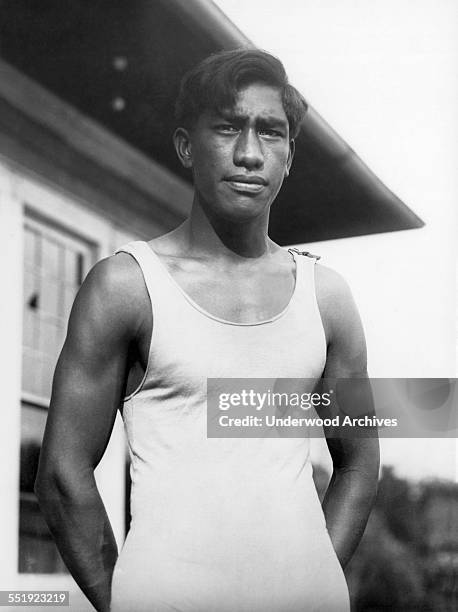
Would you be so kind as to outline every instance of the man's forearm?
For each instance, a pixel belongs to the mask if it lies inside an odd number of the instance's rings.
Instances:
[[[352,556],[362,537],[367,521],[375,500],[377,487],[377,472],[369,473],[359,468],[344,468],[334,471],[323,501],[323,509],[330,538],[341,566],[344,568]]]
[[[80,482],[74,482],[71,486],[51,480],[46,483],[38,483],[36,489],[42,511],[64,561],[78,585],[99,612],[108,612],[110,604],[112,574],[117,557],[117,546],[107,514],[93,478]]]

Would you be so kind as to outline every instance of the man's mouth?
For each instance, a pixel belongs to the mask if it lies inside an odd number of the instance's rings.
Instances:
[[[262,177],[254,175],[249,176],[247,175],[235,175],[227,177],[223,180],[228,183],[231,188],[238,192],[251,193],[255,194],[261,192],[267,184],[267,181]]]

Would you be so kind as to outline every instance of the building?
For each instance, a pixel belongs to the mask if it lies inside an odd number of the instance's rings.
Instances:
[[[189,180],[175,160],[169,137],[173,124],[171,106],[182,72],[212,51],[250,43],[210,0],[138,0],[128,3],[51,0],[39,6],[26,0],[2,1],[0,69],[0,232],[3,256],[0,264],[4,289],[0,321],[3,350],[3,416],[0,445],[2,475],[0,585],[2,589],[70,589],[73,609],[82,610],[90,608],[64,569],[40,515],[32,487],[50,393],[52,373],[64,338],[69,308],[86,272],[94,263],[131,239],[152,237],[166,231],[184,219],[193,195]],[[379,181],[312,108],[298,137],[295,170],[272,214],[271,236],[283,245],[421,227],[422,222]],[[97,478],[119,545],[125,533],[125,450],[121,422],[117,422],[107,453],[97,471]]]

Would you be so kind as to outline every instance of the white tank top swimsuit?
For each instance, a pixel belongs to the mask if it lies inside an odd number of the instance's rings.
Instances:
[[[125,401],[123,415],[131,462],[131,526],[113,572],[111,612],[349,612],[349,600],[346,582],[326,529],[323,513],[313,481],[308,438],[207,438],[206,388],[207,378],[320,378],[326,362],[326,341],[314,290],[314,259],[293,253],[297,273],[294,293],[285,310],[268,320],[246,325],[223,320],[203,310],[179,286],[146,242],[136,241],[118,250],[131,254],[142,270],[153,312],[153,329],[146,372],[140,385]]]

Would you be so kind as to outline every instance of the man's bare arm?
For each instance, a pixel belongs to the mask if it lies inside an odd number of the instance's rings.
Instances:
[[[362,536],[376,496],[379,466],[379,446],[377,437],[348,439],[344,437],[331,437],[331,432],[325,428],[326,439],[333,463],[333,474],[323,502],[323,508],[330,537],[341,565],[345,567],[353,554]],[[320,265],[317,270],[317,294],[328,343],[327,359],[324,377],[330,379],[344,378],[367,379],[367,363],[365,339],[361,321],[348,286],[338,274]],[[372,402],[369,385],[362,380],[353,391],[358,394],[357,402],[359,406],[365,405],[370,409]]]
[[[112,572],[117,558],[117,548],[109,520],[95,483],[94,470],[102,458],[110,437],[116,414],[123,397],[126,375],[128,350],[138,330],[139,318],[135,310],[142,296],[133,295],[133,287],[142,287],[142,281],[135,283],[137,274],[141,274],[129,255],[118,255],[101,262],[91,271],[79,292],[72,309],[66,340],[57,365],[53,383],[52,395],[35,488],[41,507],[64,561],[80,587],[98,611],[109,611]]]

